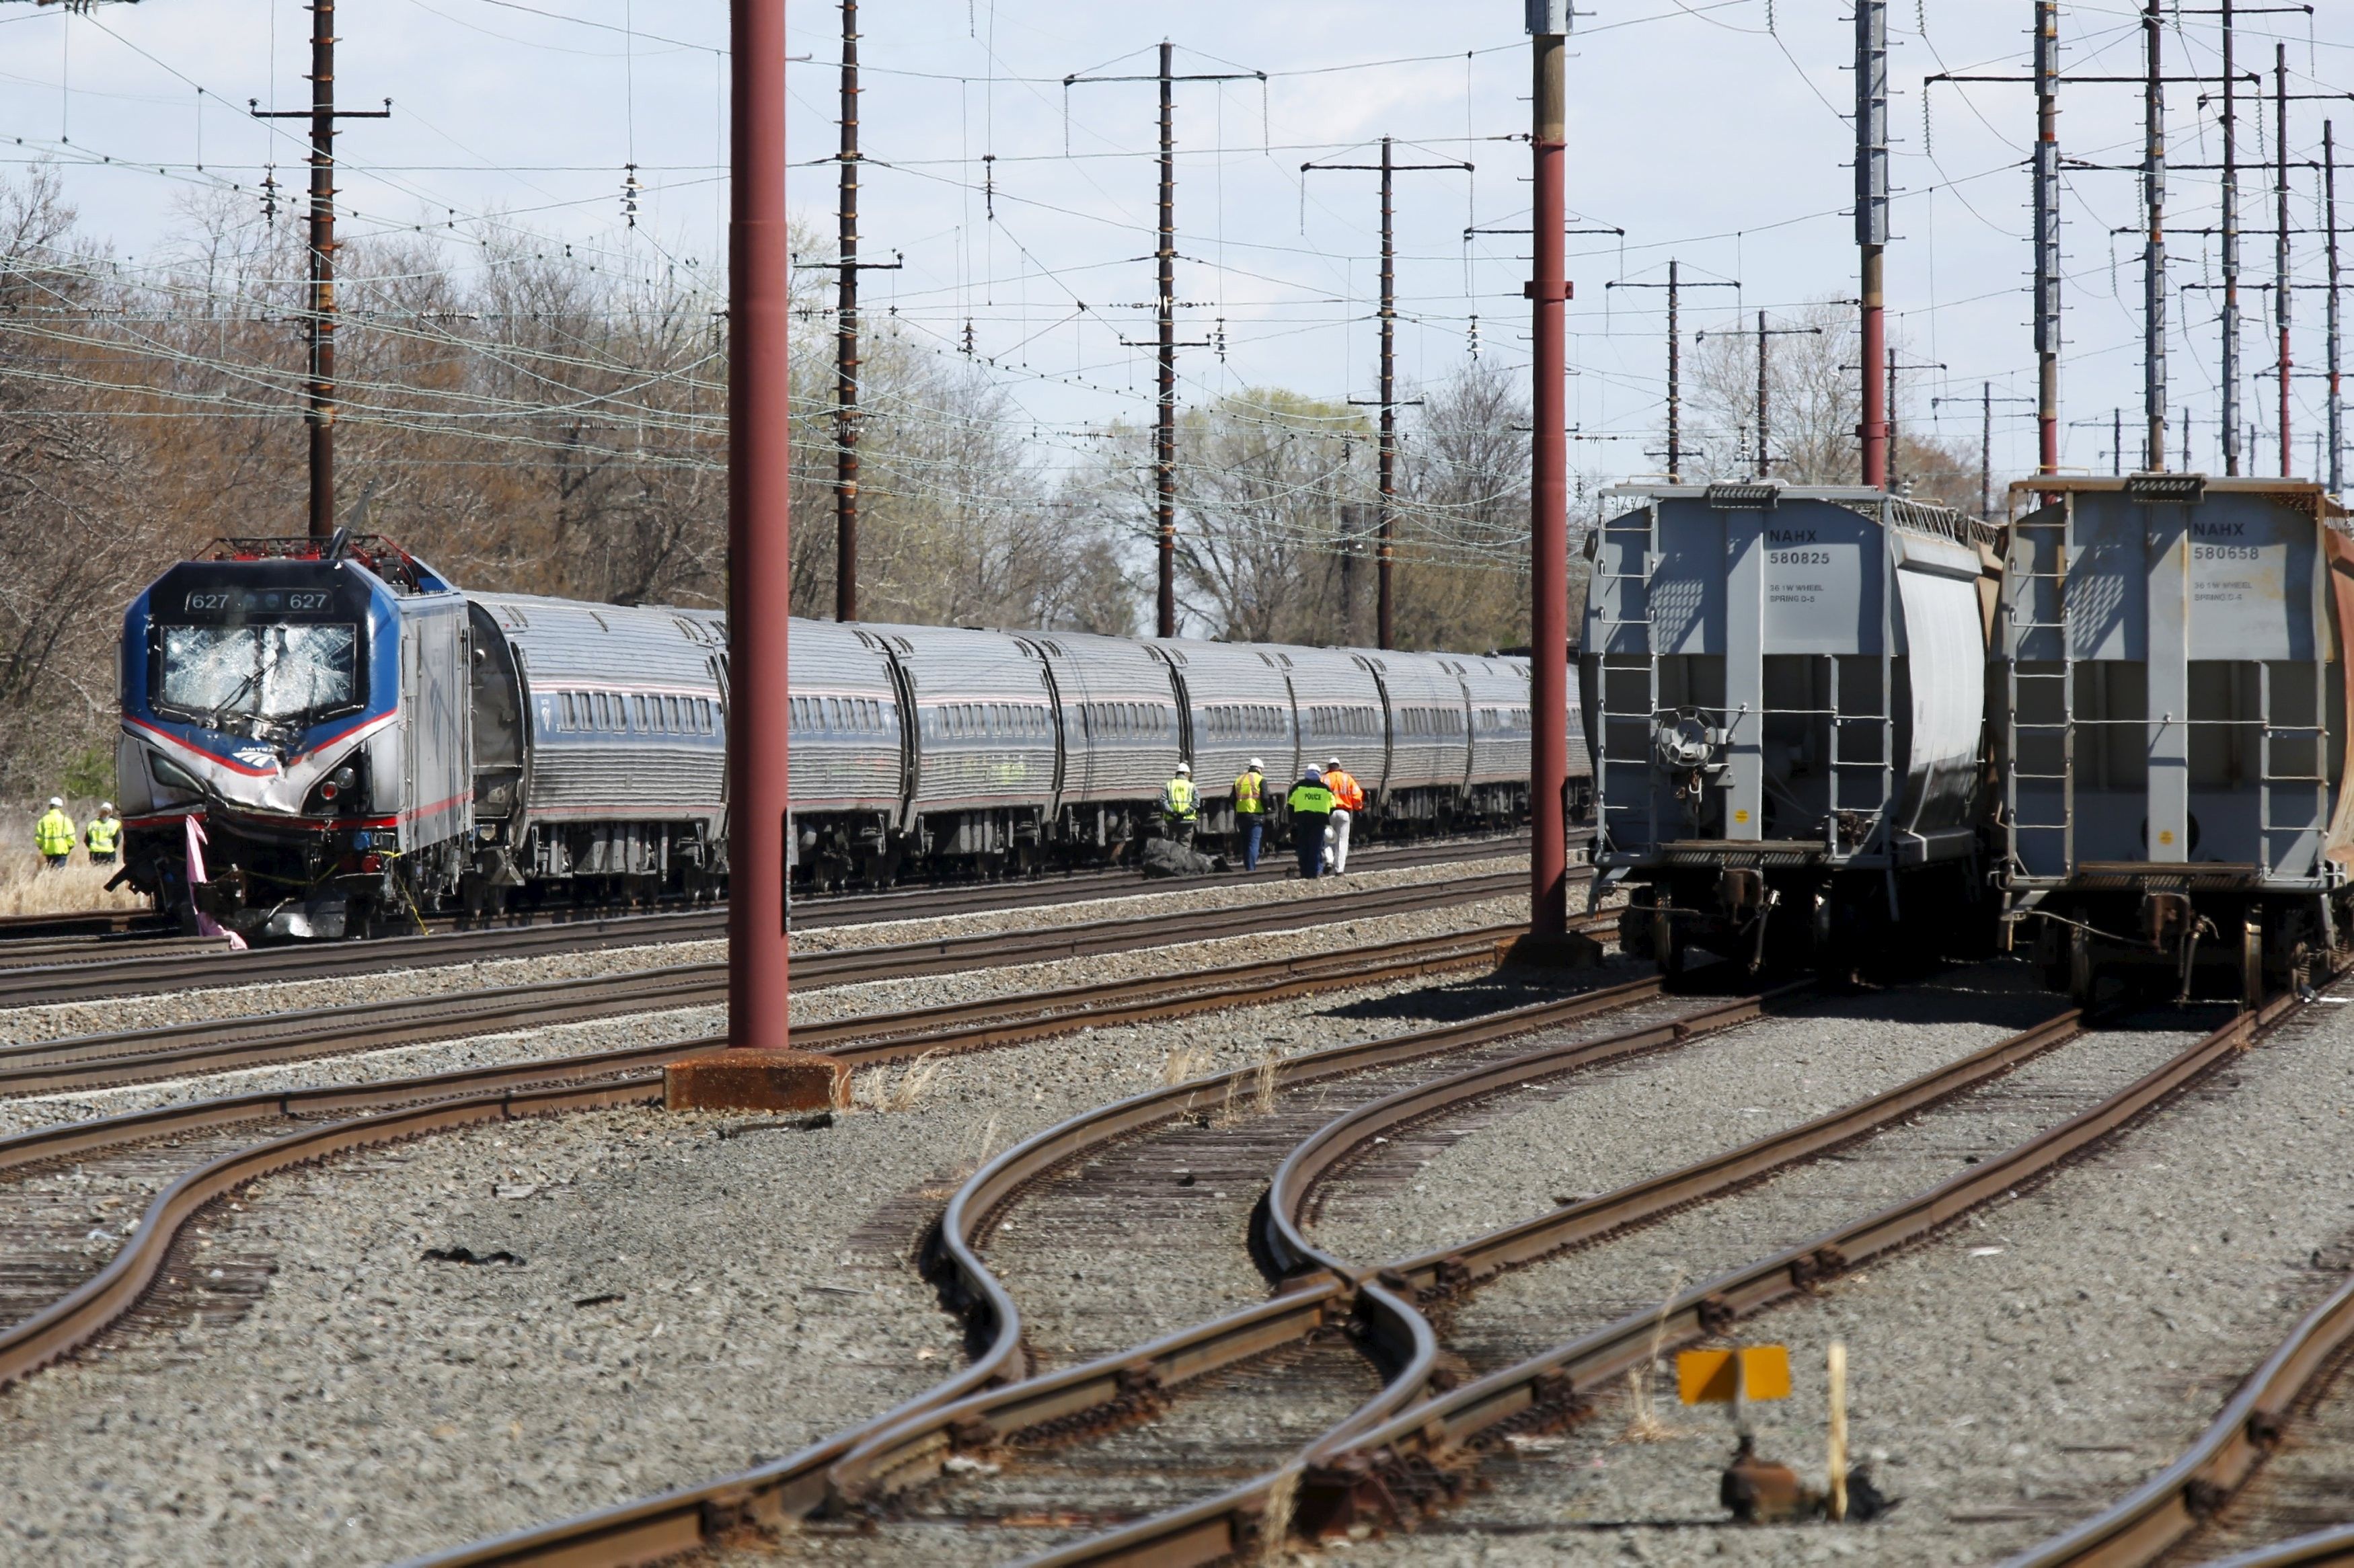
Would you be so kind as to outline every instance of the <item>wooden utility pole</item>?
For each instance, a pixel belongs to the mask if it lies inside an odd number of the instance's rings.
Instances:
[[[1377,646],[1384,651],[1394,647],[1393,577],[1396,451],[1394,362],[1395,287],[1394,175],[1398,172],[1446,170],[1471,172],[1473,164],[1457,161],[1402,164],[1394,161],[1394,138],[1382,137],[1380,164],[1303,163],[1300,172],[1369,171],[1379,172],[1380,219],[1379,394],[1374,402],[1379,407],[1377,578]]]
[[[1722,336],[1755,335],[1757,339],[1757,358],[1755,389],[1756,420],[1755,477],[1761,481],[1770,477],[1770,409],[1768,339],[1776,335],[1820,335],[1820,327],[1771,329],[1767,324],[1766,312],[1758,311],[1755,328],[1718,334]],[[1709,335],[1703,332],[1695,335],[1696,344]],[[1893,366],[1893,350],[1889,361]]]
[[[842,0],[838,228],[838,258],[832,261],[802,261],[804,267],[838,270],[836,353],[836,620],[846,622],[858,619],[857,567],[859,554],[861,390],[863,360],[857,275],[864,270],[897,270],[904,263],[897,258],[887,264],[860,260],[859,207],[861,154],[859,133],[858,0]]]
[[[1175,499],[1176,350],[1182,347],[1211,347],[1210,339],[1181,344],[1175,336],[1174,85],[1181,82],[1267,80],[1264,71],[1182,74],[1173,73],[1173,45],[1165,38],[1159,47],[1159,70],[1152,76],[1066,76],[1063,86],[1119,82],[1156,81],[1159,90],[1158,243],[1156,249],[1156,295],[1158,390],[1154,465],[1157,577],[1156,635],[1166,638],[1175,636],[1174,552]]]
[[[312,106],[306,110],[264,111],[249,100],[249,111],[255,118],[308,119],[311,123],[311,197],[308,243],[309,303],[304,321],[306,342],[306,419],[309,440],[308,535],[323,541],[335,532],[334,436],[338,410],[335,364],[335,168],[334,144],[337,119],[389,118],[390,100],[380,111],[338,111],[335,106],[334,0],[312,0]]]

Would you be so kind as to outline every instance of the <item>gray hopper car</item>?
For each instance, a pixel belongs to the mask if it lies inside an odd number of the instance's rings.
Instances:
[[[1630,890],[1621,944],[1674,971],[1694,947],[1750,963],[1850,962],[1897,929],[1950,923],[1981,903],[1982,723],[1995,531],[1962,514],[1862,489],[1755,484],[1629,488],[1612,493],[1626,503],[1588,538],[1592,569],[1580,674],[1596,794],[1596,890],[1624,883]]]
[[[2348,669],[2341,637],[2354,612],[2354,553],[2321,486],[2303,482],[2159,474],[2105,479],[2051,478],[2014,487],[2032,508],[2010,525],[1997,636],[1992,729],[1999,771],[1999,874],[2009,932],[2044,965],[2050,983],[2089,1001],[2100,975],[2113,973],[2188,996],[2202,969],[2221,964],[2224,987],[2254,998],[2290,983],[2349,935],[2348,868],[2354,848],[2344,789]]]

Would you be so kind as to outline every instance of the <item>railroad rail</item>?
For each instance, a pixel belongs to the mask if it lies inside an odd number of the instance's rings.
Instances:
[[[143,992],[335,978],[359,973],[535,956],[539,954],[725,939],[724,911],[701,915],[639,916],[497,933],[472,932],[315,948],[276,948],[232,956],[217,952],[130,957],[0,971],[0,1009],[119,998]],[[1192,938],[1236,913],[1317,909],[1321,900],[1264,902],[1182,915],[1182,927],[1168,914],[960,937],[947,937],[883,948],[822,950],[795,956],[795,983],[853,983],[837,977],[885,978],[863,954],[890,952],[890,978],[1108,953]],[[1513,893],[1526,886],[1523,873],[1480,874],[1456,880],[1350,891],[1344,911],[1350,919],[1407,912]]]
[[[1278,1489],[1288,1497],[1293,1528],[1305,1535],[1369,1520],[1397,1528],[1413,1524],[1416,1511],[1458,1496],[1481,1452],[1507,1434],[1572,1420],[1585,1409],[1589,1391],[1616,1381],[1661,1353],[1716,1334],[1739,1319],[1814,1288],[1840,1273],[1917,1242],[1987,1202],[2052,1171],[2184,1089],[2220,1062],[2234,1057],[2297,1003],[2285,996],[2239,1016],[2101,1102],[1928,1190],[1684,1290],[1659,1308],[1638,1313],[1456,1387],[1419,1351],[1377,1400],[1301,1452],[1293,1464],[1204,1503],[1032,1560],[1036,1564],[1204,1563],[1257,1546],[1263,1520]],[[1479,1272],[1492,1248],[1549,1250],[1545,1238],[1516,1227],[1389,1271],[1419,1295],[1414,1266],[1449,1290]],[[1580,1223],[1574,1205],[1547,1218],[1567,1236]]]
[[[788,1457],[734,1477],[418,1560],[448,1568],[462,1564],[643,1563],[702,1546],[737,1528],[808,1516],[840,1492],[868,1490],[868,1478],[901,1477],[953,1455],[958,1440],[992,1442],[1030,1425],[1129,1410],[1161,1388],[1264,1353],[1349,1316],[1342,1292],[1289,1294],[1131,1351],[1028,1381],[1018,1307],[979,1256],[977,1236],[1009,1201],[1066,1162],[1182,1117],[1214,1114],[1235,1094],[1255,1093],[1262,1066],[1205,1075],[1097,1108],[1038,1134],[995,1158],[954,1194],[940,1224],[936,1264],[955,1303],[970,1317],[983,1349],[952,1377],[905,1404]],[[1653,977],[1466,1021],[1278,1059],[1273,1080],[1285,1090],[1332,1081],[1390,1065],[1477,1048],[1656,1001],[1665,994],[1661,980]],[[1748,997],[1595,1042],[1598,1060],[1670,1047],[1681,1038],[1754,1017],[1760,1003]],[[948,1406],[978,1395],[977,1403],[946,1417]],[[857,1453],[855,1472],[829,1473]]]
[[[797,894],[792,900],[791,923],[803,929],[986,910],[1038,907],[1160,892],[1270,884],[1290,879],[1288,858],[1270,854],[1257,872],[1231,871],[1164,883],[1143,881],[1134,868],[1074,872],[1027,879],[918,885],[880,892]],[[0,969],[113,958],[128,948],[224,954],[231,951],[224,938],[184,936],[166,916],[151,910],[111,910],[80,914],[0,916]],[[318,948],[345,954],[383,944],[406,943],[463,932],[479,938],[524,931],[556,932],[634,921],[675,923],[648,928],[690,933],[650,938],[654,940],[725,939],[725,902],[700,907],[648,911],[563,906],[482,917],[431,916],[423,933],[392,935],[364,942],[318,944]],[[1390,846],[1368,845],[1352,853],[1363,870],[1379,871],[1495,858],[1526,852],[1528,838],[1524,832]]]
[[[619,1013],[725,1004],[727,965],[713,963],[179,1024],[109,1035],[77,1037],[0,1047],[0,1097],[78,1091],[614,1016]],[[795,1026],[794,1043],[815,1048],[861,1037],[885,1038],[919,1029],[973,1023],[1000,1015],[1070,1014],[1092,1023],[1117,1022],[1117,1006],[1133,995],[1164,996],[1193,990],[1260,1001],[1277,1000],[1288,981],[1373,972],[1427,953],[1490,958],[1523,927],[1498,927],[1125,981],[1067,987],[1004,1000],[967,1002]],[[1144,928],[1076,930],[1062,948],[1034,937],[973,938],[966,948],[934,942],[814,954],[796,961],[795,983],[817,990],[934,972],[941,967],[971,968],[1120,951],[1152,945]],[[1211,936],[1229,938],[1262,928],[1244,917],[1218,921]],[[1402,907],[1425,910],[1448,903],[1429,887]],[[1245,917],[1258,906],[1228,914]]]
[[[59,1249],[6,1271],[10,1285],[0,1295],[0,1317],[13,1305],[24,1314],[0,1331],[0,1383],[24,1376],[102,1330],[150,1288],[179,1227],[213,1199],[262,1175],[351,1150],[509,1118],[660,1101],[662,1064],[726,1048],[723,1036],[436,1074],[375,1084],[253,1094],[140,1111],[0,1137],[0,1173],[99,1159],[178,1139],[186,1167],[147,1204],[120,1251],[92,1276]],[[1246,1005],[1319,990],[1374,984],[1490,962],[1518,927],[1494,927],[1367,948],[1227,967],[1222,970],[1126,980],[1032,996],[836,1022],[797,1032],[797,1044],[826,1052],[854,1070],[924,1053],[974,1050],[1089,1027]],[[257,1140],[256,1128],[292,1128]]]

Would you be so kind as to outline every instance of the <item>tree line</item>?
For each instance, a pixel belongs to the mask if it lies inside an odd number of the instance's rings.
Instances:
[[[268,224],[245,196],[208,196],[184,204],[168,240],[134,264],[87,232],[50,171],[0,183],[0,792],[104,792],[111,778],[115,643],[123,606],[164,567],[220,537],[299,535],[306,527],[305,256],[299,223]],[[612,254],[487,221],[462,237],[391,231],[348,241],[339,252],[337,475],[342,524],[389,536],[468,586],[623,602],[724,603],[726,530],[725,281],[689,263]],[[1153,478],[1150,420],[1118,421],[1079,444],[1045,439],[988,366],[883,319],[869,329],[863,381],[860,612],[870,620],[1135,633],[1153,593]],[[1374,434],[1362,408],[1263,387],[1189,406],[1179,419],[1176,570],[1186,635],[1309,642],[1371,643],[1377,523]],[[1526,643],[1529,416],[1521,376],[1469,361],[1408,410],[1392,502],[1397,638],[1403,646],[1476,651]],[[792,399],[795,613],[829,617],[833,604],[834,387],[827,274],[797,274]],[[1731,448],[1702,466],[1739,472]]]

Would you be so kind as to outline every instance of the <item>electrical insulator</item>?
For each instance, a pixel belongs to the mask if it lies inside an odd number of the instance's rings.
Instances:
[[[639,210],[639,198],[643,187],[637,176],[635,164],[625,164],[625,177],[621,188],[621,210],[627,227],[632,229],[636,227]]]
[[[266,166],[265,177],[260,185],[265,221],[273,225],[277,215],[280,183],[276,181],[273,164]]]
[[[1216,318],[1216,323],[1213,340],[1217,360],[1222,366],[1226,361],[1226,337],[1224,323],[1224,317]]]
[[[1469,324],[1468,344],[1470,359],[1477,361],[1479,356],[1479,316],[1475,313],[1469,317]]]

